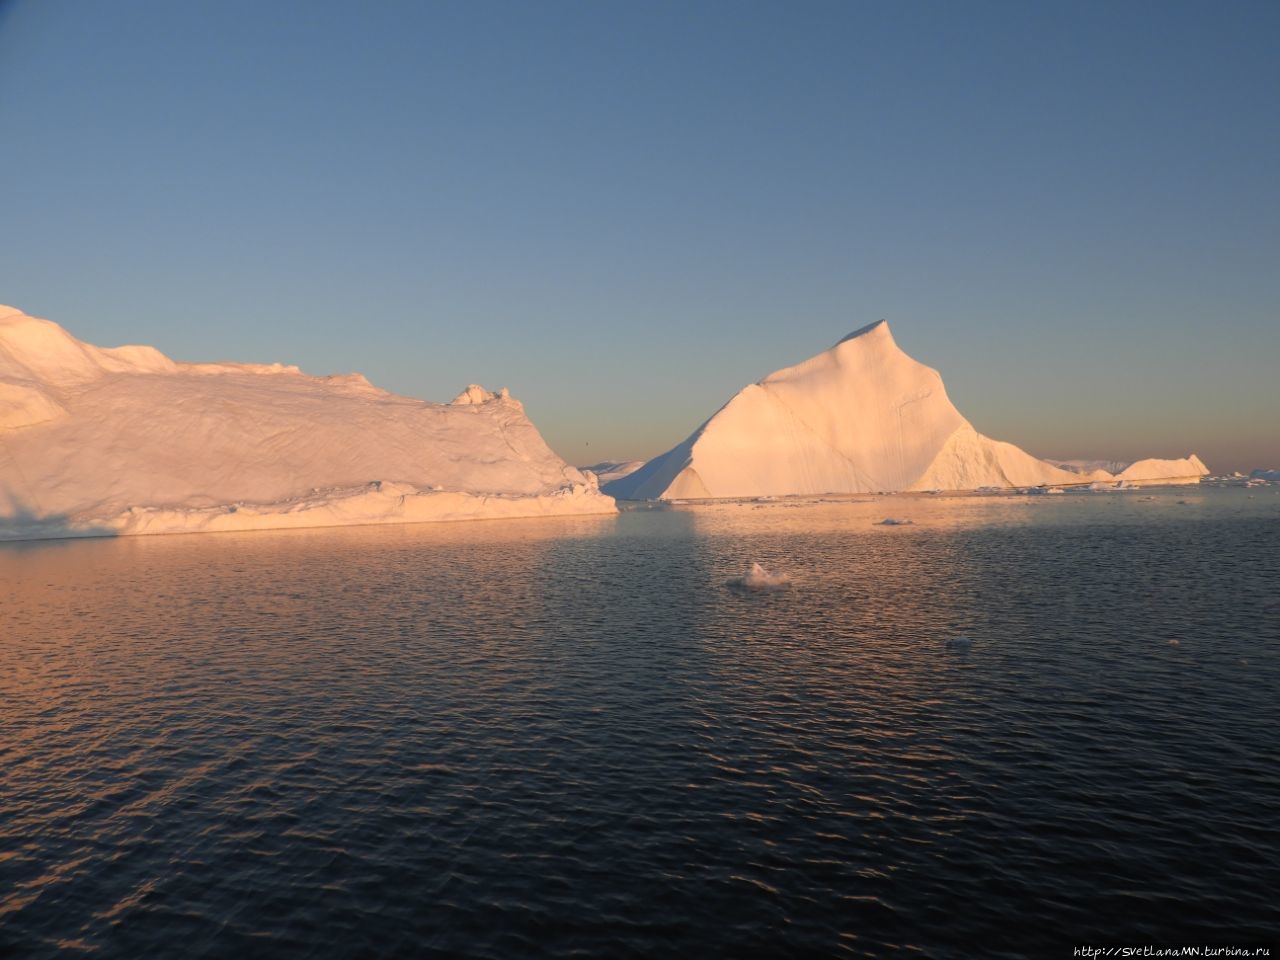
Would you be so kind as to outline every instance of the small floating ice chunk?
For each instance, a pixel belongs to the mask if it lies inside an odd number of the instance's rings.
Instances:
[[[790,584],[790,577],[786,574],[770,572],[758,562],[753,562],[747,572],[742,576],[729,579],[729,586],[740,590],[753,591],[766,591],[780,589]]]
[[[971,649],[973,642],[972,638],[962,635],[956,637],[948,638],[945,642],[944,646],[947,651],[966,652]]]
[[[909,518],[886,518],[879,522],[879,525],[888,525],[892,526],[897,525],[910,525],[915,522]]]

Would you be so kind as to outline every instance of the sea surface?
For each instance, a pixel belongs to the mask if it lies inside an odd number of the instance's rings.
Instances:
[[[1071,957],[1077,947],[1272,944],[1280,911],[1280,487],[1198,488],[1034,497],[904,496],[633,510],[611,517],[50,542],[0,545],[0,956],[109,957]],[[730,586],[755,561],[788,583],[756,592]]]

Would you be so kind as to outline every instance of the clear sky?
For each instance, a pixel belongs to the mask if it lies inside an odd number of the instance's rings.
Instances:
[[[556,451],[574,463],[653,455],[681,440],[743,385],[828,347],[853,329],[886,317],[906,352],[941,371],[953,401],[980,431],[1043,456],[1119,458],[1200,454],[1215,471],[1280,465],[1280,2],[1258,2],[642,2],[337,2],[308,0],[0,0],[0,299],[101,345],[147,342],[180,360],[286,361],[317,374],[358,370],[392,391],[445,401],[469,382],[511,387]]]

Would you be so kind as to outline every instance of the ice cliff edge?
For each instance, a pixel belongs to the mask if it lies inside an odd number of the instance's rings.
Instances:
[[[504,389],[495,394],[473,384],[448,405],[383,392],[358,374],[315,378],[283,364],[180,363],[151,347],[101,348],[79,341],[57,324],[0,306],[0,539],[488,518],[614,512],[614,500],[598,491],[594,477],[568,465],[549,449],[519,403]]]

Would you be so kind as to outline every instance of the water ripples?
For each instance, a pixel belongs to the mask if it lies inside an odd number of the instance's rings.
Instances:
[[[189,537],[8,548],[0,554],[5,625],[0,652],[0,946],[23,956],[669,956],[1040,956],[1088,942],[1245,942],[1275,930],[1280,783],[1275,752],[1278,626],[1267,599],[1280,571],[1280,518],[1211,512],[1152,518],[1098,499],[995,522],[957,521],[942,502],[918,500],[914,525],[881,529],[847,503],[767,511],[725,507],[571,521]],[[751,560],[794,577],[787,591],[739,595],[724,586]],[[958,632],[976,637],[967,652],[943,647]]]

